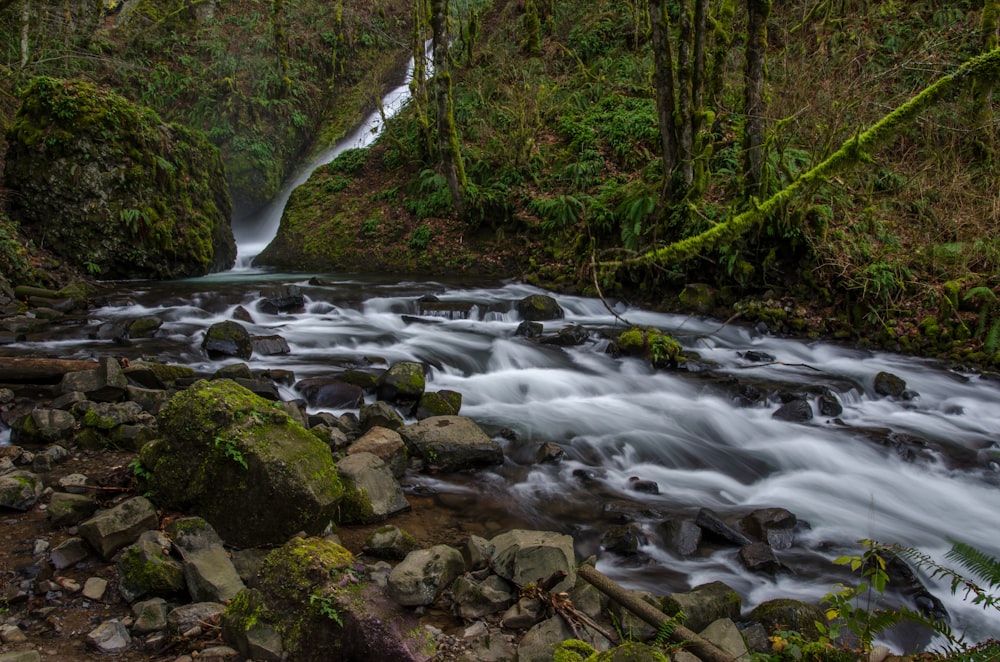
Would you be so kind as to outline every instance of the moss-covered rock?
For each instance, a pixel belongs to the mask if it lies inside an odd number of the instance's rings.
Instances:
[[[623,355],[643,358],[649,361],[656,367],[676,367],[683,360],[682,347],[672,336],[654,328],[647,328],[633,327],[620,334],[614,346],[614,350]]]
[[[178,125],[163,123],[153,111],[135,105],[119,95],[85,82],[42,77],[35,79],[23,93],[21,107],[7,133],[9,145],[3,183],[17,193],[10,214],[27,234],[80,270],[110,278],[173,278],[199,275],[230,268],[235,260],[235,245],[230,224],[231,204],[220,154],[201,134]]]
[[[208,521],[227,542],[245,547],[283,542],[299,530],[314,534],[323,530],[333,518],[343,492],[330,449],[289,417],[277,404],[263,399],[230,380],[200,381],[174,396],[158,416],[161,438],[144,446],[139,458],[150,475],[147,485],[160,505],[196,514]]]

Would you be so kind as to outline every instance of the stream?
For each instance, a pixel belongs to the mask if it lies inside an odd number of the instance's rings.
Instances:
[[[859,554],[858,538],[910,545],[942,562],[953,537],[1000,558],[1000,382],[930,361],[827,343],[776,338],[741,325],[648,311],[612,301],[616,314],[631,324],[662,328],[699,357],[693,370],[659,371],[638,358],[616,358],[607,352],[611,337],[626,327],[597,299],[555,294],[566,319],[543,323],[546,335],[577,324],[590,333],[584,344],[568,347],[548,345],[517,335],[516,301],[541,290],[518,283],[402,280],[377,275],[273,273],[251,268],[251,260],[273,237],[288,194],[316,168],[347,148],[364,146],[376,138],[381,116],[376,112],[369,121],[297,174],[274,203],[255,216],[233,222],[240,249],[237,270],[179,282],[131,282],[114,284],[117,294],[78,325],[65,325],[42,340],[9,345],[7,349],[73,358],[115,355],[180,363],[210,375],[225,362],[209,360],[199,347],[205,328],[231,318],[238,305],[252,312],[251,335],[281,335],[292,349],[288,355],[252,357],[251,368],[293,370],[297,379],[331,374],[347,366],[380,368],[403,359],[428,364],[428,390],[454,389],[463,395],[462,413],[493,431],[506,428],[504,465],[472,474],[407,475],[406,491],[434,505],[429,521],[487,537],[512,527],[547,529],[573,534],[580,558],[597,553],[599,569],[626,585],[662,594],[722,580],[742,594],[745,610],[774,597],[792,597],[816,603],[848,576],[831,561],[842,554]],[[800,521],[792,548],[776,552],[785,570],[772,576],[746,571],[735,547],[718,546],[685,558],[665,546],[660,522],[671,516],[693,517],[701,507],[733,520],[761,507],[787,507]],[[837,416],[817,416],[801,424],[774,419],[777,398],[741,399],[747,385],[765,393],[830,391],[844,408]],[[973,641],[1000,636],[1000,619],[950,593],[947,586],[923,576],[924,581],[950,612],[953,626]],[[122,348],[92,337],[100,324],[154,315],[164,323],[156,336]],[[308,302],[302,312],[267,315],[256,307],[261,288],[283,284],[300,285]],[[638,554],[622,556],[601,551],[602,535],[625,518],[637,524],[645,538]],[[913,397],[897,399],[876,396],[872,381],[881,370],[903,377]],[[544,441],[560,446],[565,455],[560,463],[537,463],[535,453]],[[383,102],[388,115],[407,101],[405,82]],[[631,489],[635,478],[656,484],[658,494]],[[440,301],[431,311],[420,302],[429,294]],[[300,398],[294,387],[284,386],[284,399]]]

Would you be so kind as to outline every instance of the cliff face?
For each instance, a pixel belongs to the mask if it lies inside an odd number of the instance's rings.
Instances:
[[[163,123],[154,112],[131,104],[121,96],[87,83],[39,77],[23,93],[21,108],[7,134],[9,144],[4,179],[12,200],[11,215],[38,246],[46,248],[83,271],[104,278],[173,278],[199,275],[230,268],[235,260],[235,245],[229,221],[231,206],[222,163],[217,149],[200,134],[178,125]]]

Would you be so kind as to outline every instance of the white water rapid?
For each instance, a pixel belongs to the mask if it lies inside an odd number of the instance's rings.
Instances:
[[[121,285],[132,302],[95,311],[91,318],[113,322],[152,314],[165,322],[157,337],[120,351],[188,364],[209,374],[221,365],[203,356],[198,343],[209,324],[231,318],[237,304],[253,312],[252,335],[280,334],[290,344],[291,354],[251,359],[253,369],[292,369],[298,379],[335,373],[345,365],[368,367],[370,358],[423,361],[430,366],[428,389],[458,390],[464,397],[462,413],[488,426],[504,426],[518,433],[515,441],[504,441],[507,459],[502,467],[469,475],[420,475],[407,478],[409,495],[430,495],[456,528],[488,537],[510,525],[571,532],[581,554],[599,553],[599,568],[626,584],[663,594],[711,581],[726,581],[743,595],[745,609],[776,596],[818,601],[839,581],[852,581],[830,560],[861,551],[854,541],[865,537],[914,547],[941,561],[952,537],[1000,557],[1000,450],[1000,383],[974,374],[958,372],[929,361],[826,344],[768,337],[739,326],[618,306],[617,312],[631,323],[664,328],[702,358],[703,372],[655,371],[643,360],[609,356],[607,332],[623,328],[598,300],[556,295],[567,317],[544,325],[547,334],[574,323],[592,332],[587,343],[565,349],[518,337],[514,301],[539,290],[518,284],[474,286],[329,275],[313,286],[302,276],[233,271],[192,281]],[[722,547],[686,558],[667,550],[660,526],[667,516],[691,516],[704,506],[729,519],[762,507],[785,507],[808,525],[797,530],[793,548],[776,552],[787,570],[772,576],[750,573],[741,566],[736,548]],[[836,417],[818,415],[803,424],[775,420],[776,399],[745,406],[734,395],[741,384],[773,384],[785,391],[826,388],[836,393],[845,411]],[[924,576],[932,592],[945,603],[955,628],[975,640],[999,636],[997,619]],[[601,536],[624,512],[642,529],[647,541],[636,557],[622,557],[600,551]],[[291,282],[303,288],[308,302],[304,312],[269,316],[255,308],[262,286]],[[77,330],[44,343],[64,357],[95,355],[108,349]],[[879,370],[898,374],[918,396],[908,400],[877,397],[872,382]],[[536,464],[533,453],[542,442],[554,442],[566,451],[559,464]],[[431,293],[463,314],[448,316],[423,309],[418,299]],[[656,482],[659,494],[641,493],[628,488],[633,477]],[[767,365],[746,360],[747,350],[769,353],[775,359]],[[299,397],[293,388],[285,388],[284,398]]]

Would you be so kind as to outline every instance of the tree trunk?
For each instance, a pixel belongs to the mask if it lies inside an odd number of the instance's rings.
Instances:
[[[676,110],[675,99],[673,61],[669,35],[670,26],[664,0],[649,0],[652,43],[655,70],[654,80],[656,104],[661,140],[661,149],[664,168],[664,198],[669,197],[673,192],[673,174],[678,161],[678,139],[674,119]]]
[[[435,92],[437,111],[437,126],[438,152],[451,195],[454,208],[461,216],[464,212],[464,194],[466,179],[462,161],[459,141],[453,113],[451,77],[448,59],[447,10],[447,0],[431,0],[431,21],[433,45],[433,57]]]
[[[747,0],[748,18],[748,34],[746,52],[745,85],[745,101],[744,105],[745,119],[746,162],[745,161],[746,191],[749,196],[760,198],[767,194],[763,179],[765,155],[764,150],[766,99],[764,94],[765,70],[765,57],[767,45],[767,22],[770,12],[771,0]]]
[[[693,160],[694,140],[693,117],[695,109],[693,105],[693,82],[694,78],[691,45],[693,41],[690,6],[688,0],[680,0],[679,29],[677,64],[678,102],[678,116],[675,123],[679,125],[678,144],[678,163],[681,177],[685,190],[690,186],[693,180]]]
[[[412,78],[410,83],[411,101],[414,109],[421,138],[422,157],[429,160],[434,153],[433,142],[429,112],[429,102],[427,86],[427,63],[426,30],[429,26],[429,10],[426,0],[415,0],[414,7],[412,56],[414,60],[414,66]]]
[[[578,575],[613,600],[647,623],[658,628],[665,624],[669,624],[671,628],[669,639],[691,650],[704,662],[732,662],[734,657],[649,604],[640,599],[598,571],[592,566],[584,564],[577,569]]]
[[[29,0],[23,0],[21,19],[20,60],[20,66],[22,69],[27,66],[29,57],[29,32],[30,4]]]
[[[7,383],[28,383],[33,384],[58,383],[66,373],[97,369],[100,365],[94,361],[66,359],[0,357],[0,382]]]

